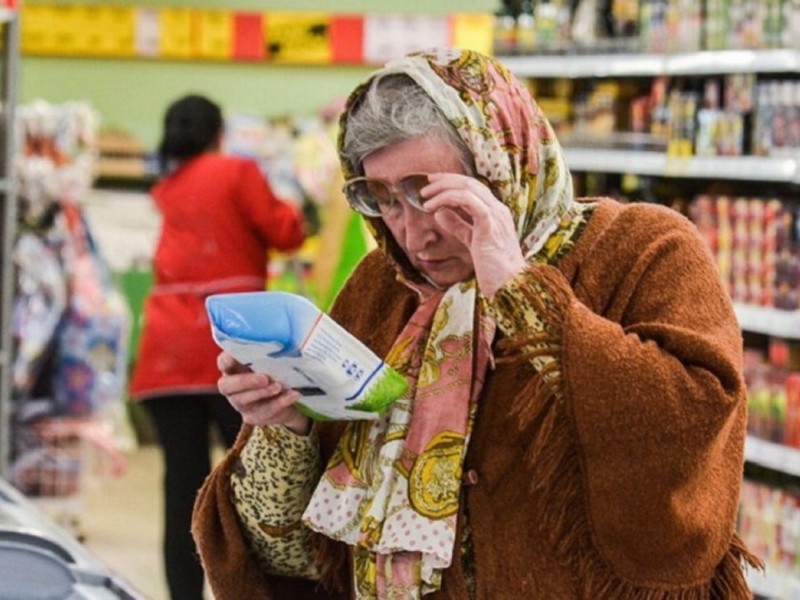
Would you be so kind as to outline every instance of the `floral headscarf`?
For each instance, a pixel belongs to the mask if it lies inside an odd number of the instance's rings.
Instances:
[[[435,102],[472,152],[475,159],[476,174],[513,213],[519,240],[526,258],[536,253],[557,228],[571,206],[573,197],[572,181],[559,144],[550,124],[521,82],[501,62],[475,52],[450,48],[439,48],[413,54],[389,63],[373,76],[396,73],[410,76]],[[340,149],[346,133],[348,116],[371,82],[371,77],[350,95],[340,121],[339,143]],[[379,244],[385,248],[387,231],[380,224],[380,219],[370,219],[369,223]],[[340,158],[345,179],[361,175],[341,151]]]
[[[422,279],[405,260],[381,219],[367,220],[380,248],[395,262],[400,279],[420,295],[420,305],[395,342],[385,361],[409,379],[409,391],[379,420],[350,422],[305,512],[304,521],[309,527],[352,546],[356,598],[417,598],[440,588],[442,571],[450,565],[457,545],[456,528],[463,462],[486,373],[491,364],[495,324],[481,311],[477,284],[473,278],[442,290]],[[512,212],[523,254],[528,258],[557,253],[562,226],[571,219],[572,183],[559,145],[549,124],[522,84],[499,62],[475,52],[444,48],[415,53],[386,65],[378,74],[407,74],[431,97],[473,153],[476,174]],[[349,112],[357,104],[370,81],[352,92],[341,120],[340,147],[346,133]],[[346,179],[360,174],[339,151]]]

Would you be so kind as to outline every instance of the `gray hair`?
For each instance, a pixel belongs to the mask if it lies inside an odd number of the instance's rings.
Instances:
[[[356,104],[346,115],[345,133],[341,148],[341,154],[358,173],[363,172],[362,161],[369,154],[382,148],[411,139],[431,136],[448,141],[459,154],[468,174],[474,173],[474,162],[473,153],[429,95],[407,75],[394,73],[375,76]]]

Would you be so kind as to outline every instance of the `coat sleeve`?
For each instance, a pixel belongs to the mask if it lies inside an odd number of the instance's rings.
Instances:
[[[239,600],[243,598],[258,600],[275,600],[283,598],[296,598],[300,600],[341,600],[341,596],[327,593],[313,580],[269,575],[261,568],[247,541],[234,504],[231,479],[239,461],[239,456],[253,430],[250,426],[244,426],[234,446],[207,478],[196,499],[192,519],[192,532],[205,573],[214,596],[218,600]]]
[[[241,175],[238,180],[239,184],[238,200],[242,211],[248,215],[248,220],[270,247],[282,251],[290,251],[299,247],[305,238],[305,226],[301,211],[293,205],[277,197],[256,163],[247,160],[241,162]]]
[[[634,212],[617,237],[609,235],[602,240],[604,251],[594,252],[581,268],[577,288],[554,266],[535,264],[496,294],[489,309],[507,337],[507,347],[533,364],[540,380],[531,390],[550,389],[550,404],[531,393],[526,399],[529,411],[548,409],[562,417],[560,469],[576,469],[579,489],[566,490],[553,469],[553,502],[572,501],[575,519],[558,524],[561,543],[566,559],[580,564],[577,554],[594,561],[592,571],[605,570],[607,578],[598,577],[595,592],[614,590],[614,598],[640,597],[641,593],[669,589],[679,592],[728,589],[727,598],[749,597],[740,562],[758,563],[735,538],[734,529],[742,476],[746,413],[745,387],[742,372],[742,338],[732,307],[707,248],[687,220],[648,208]],[[584,523],[576,516],[587,513]]]
[[[231,482],[240,462],[240,456],[253,430],[250,426],[244,426],[234,446],[206,480],[197,497],[193,515],[192,531],[211,589],[218,600],[260,599],[339,600],[348,596],[346,554],[341,543],[328,543],[317,535],[314,541],[316,554],[323,566],[323,586],[310,580],[269,575],[260,565],[250,547],[235,505]],[[386,352],[409,311],[413,311],[414,299],[395,280],[393,270],[379,254],[373,253],[363,260],[342,290],[331,315],[381,355]],[[334,450],[343,429],[342,423],[318,423],[318,430],[323,464]],[[331,572],[335,565],[337,572]]]

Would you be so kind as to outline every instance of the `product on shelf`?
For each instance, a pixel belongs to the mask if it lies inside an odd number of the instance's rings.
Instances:
[[[765,561],[767,574],[777,577],[783,582],[776,591],[780,598],[794,598],[790,590],[797,589],[800,569],[800,496],[797,489],[781,489],[746,480],[742,486],[738,530],[740,535],[751,551]]]
[[[525,54],[547,52],[605,52],[632,51],[654,53],[686,53],[700,50],[785,48],[797,48],[800,37],[800,2],[795,0],[626,0],[568,2],[564,0],[541,0],[537,2],[507,0],[496,16],[494,48],[497,54]]]
[[[796,222],[797,205],[793,202],[775,199],[720,196],[699,194],[690,205],[690,216],[715,256],[720,276],[734,301],[761,306],[770,306],[790,310],[800,307],[797,286],[800,282],[800,247],[793,232]]]

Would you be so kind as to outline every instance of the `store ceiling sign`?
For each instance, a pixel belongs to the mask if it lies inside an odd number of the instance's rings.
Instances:
[[[304,12],[270,12],[264,14],[264,24],[267,59],[276,63],[311,64],[330,64],[332,60],[332,48],[330,32],[332,14],[328,13]]]
[[[450,38],[449,17],[394,15],[370,15],[365,18],[364,35],[364,62],[371,64],[382,64],[388,61],[405,55],[410,52],[434,46],[443,46],[448,44]]]

